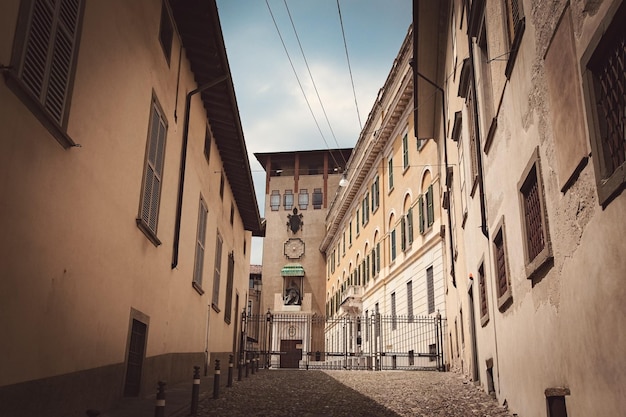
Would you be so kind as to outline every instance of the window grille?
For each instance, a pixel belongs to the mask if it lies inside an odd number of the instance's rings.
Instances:
[[[594,86],[597,103],[597,110],[600,127],[601,140],[605,170],[602,177],[607,178],[623,165],[626,159],[626,31],[612,28],[606,33],[588,65],[594,74]],[[618,13],[611,26],[615,26],[615,21],[620,18]],[[622,15],[626,15],[622,10]]]
[[[504,246],[503,233],[501,228],[496,235],[493,241],[496,261],[496,269],[497,281],[498,297],[502,297],[506,293],[508,289],[508,283],[506,267],[505,250]]]
[[[485,265],[481,264],[478,270],[478,279],[480,299],[480,309],[481,325],[485,325],[488,320],[488,309],[487,298],[485,277],[484,270],[484,266]]]
[[[541,200],[538,180],[537,175],[536,164],[531,170],[521,189],[523,200],[526,228],[526,237],[528,262],[531,262],[543,249],[545,245],[545,239],[543,231]]]
[[[523,17],[520,2],[519,0],[505,0],[506,12],[506,17],[507,29],[509,40],[509,44],[512,44],[518,31],[520,27],[519,25],[522,18]]]

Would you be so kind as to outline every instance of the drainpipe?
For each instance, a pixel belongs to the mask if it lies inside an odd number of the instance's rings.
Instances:
[[[182,212],[183,195],[186,163],[186,159],[188,140],[191,99],[195,94],[200,93],[228,79],[228,74],[203,85],[187,94],[185,106],[185,116],[183,130],[183,136],[181,154],[181,158],[179,174],[179,179],[177,203],[173,244],[173,252],[171,268],[174,269],[178,266],[180,233]]]

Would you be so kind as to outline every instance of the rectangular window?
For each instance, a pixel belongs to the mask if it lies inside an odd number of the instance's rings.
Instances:
[[[234,267],[235,263],[234,258],[234,253],[231,251],[228,255],[227,278],[226,295],[224,317],[224,321],[230,325],[231,320],[232,308],[233,288],[234,280]]]
[[[424,210],[424,200],[423,195],[420,195],[418,199],[418,212],[419,216],[418,220],[419,226],[419,230],[420,234],[424,234],[426,229],[425,227]]]
[[[364,227],[369,221],[369,192],[367,192],[362,202],[362,223]]]
[[[322,189],[320,188],[314,188],[313,195],[313,208],[316,209],[321,209],[323,202],[323,196]]]
[[[379,273],[381,268],[380,251],[380,243],[379,241],[376,245],[376,274],[378,274]]]
[[[208,209],[202,195],[200,198],[198,220],[195,257],[193,277],[192,286],[201,294],[203,294],[202,285],[203,272],[205,248],[206,230]]]
[[[414,318],[413,305],[413,298],[412,281],[410,281],[406,283],[407,289],[407,315],[409,322],[413,322]]]
[[[349,226],[349,246],[353,245],[352,244],[352,221],[350,221]]]
[[[216,241],[216,243],[214,269],[213,292],[212,297],[212,306],[215,310],[219,312],[219,295],[220,283],[221,267],[222,251],[222,247],[223,241],[221,236],[218,231]]]
[[[428,309],[428,313],[430,314],[435,312],[435,302],[434,285],[433,266],[427,268],[426,273],[427,289]]]
[[[234,223],[234,214],[235,212],[233,203],[231,203],[230,214],[230,224],[233,225]]]
[[[278,211],[280,206],[281,196],[279,190],[273,190],[271,191],[270,200],[270,206],[272,211]]]
[[[301,189],[299,190],[298,199],[298,203],[300,210],[307,210],[309,202],[309,197],[308,190],[306,189]]]
[[[484,264],[481,263],[478,269],[478,281],[480,301],[480,313],[481,325],[484,327],[489,320],[488,304],[487,299],[486,284],[485,279]]]
[[[285,190],[285,192],[283,196],[283,206],[285,210],[292,210],[294,202],[294,196],[292,190]]]
[[[394,186],[393,181],[393,159],[391,158],[389,158],[388,163],[388,184],[390,192],[392,189],[393,191]]]
[[[211,149],[212,137],[211,132],[208,126],[207,125],[205,132],[204,153],[205,156],[207,160],[207,162],[210,162],[210,153]]]
[[[545,213],[545,206],[543,186],[539,165],[539,157],[538,148],[536,148],[530,161],[524,172],[522,179],[518,184],[520,192],[520,201],[522,221],[524,236],[525,260],[527,277],[531,278],[534,273],[547,261],[552,258],[551,247],[548,234],[547,221]]]
[[[359,235],[360,231],[360,212],[358,208],[356,211],[356,232],[357,236]]]
[[[397,326],[396,307],[396,296],[395,292],[391,294],[391,306],[392,326],[392,330],[396,330]]]
[[[371,200],[372,212],[375,212],[379,206],[379,178],[377,175],[371,187]]]
[[[390,249],[391,259],[392,263],[395,260],[396,256],[396,232],[395,227],[392,231],[391,229],[390,238]]]
[[[496,284],[498,300],[498,306],[501,310],[503,306],[511,297],[511,290],[509,280],[507,258],[504,235],[504,224],[502,220],[497,229],[493,242],[494,256],[496,279]]]
[[[344,229],[342,236],[342,255],[345,256],[346,248],[346,233]]]
[[[470,169],[470,178],[471,184],[470,193],[473,197],[476,188],[478,175],[477,142],[476,124],[476,116],[474,106],[474,94],[472,89],[470,89],[466,102],[467,107],[468,119],[469,141]]]
[[[170,61],[173,38],[173,26],[165,3],[163,1],[161,11],[161,17],[159,35],[159,40],[163,50],[166,60],[169,66]]]
[[[162,182],[165,147],[167,131],[167,124],[162,111],[155,98],[153,98],[151,109],[151,113],[144,169],[143,186],[139,217],[137,221],[138,226],[155,245],[159,245],[161,243],[157,237],[157,228]]]
[[[408,211],[406,216],[408,245],[411,245],[414,239],[413,222],[413,209],[411,206]]]
[[[409,166],[409,151],[408,140],[408,136],[409,135],[405,134],[402,139],[403,159],[403,168],[406,170]]]
[[[434,213],[433,192],[433,188],[432,184],[428,186],[428,190],[426,194],[426,199],[427,227],[429,227],[433,225],[434,221]]]
[[[587,64],[585,87],[589,92],[590,100],[588,117],[590,130],[590,140],[594,157],[594,166],[599,202],[605,207],[611,200],[626,184],[626,121],[626,102],[623,89],[626,84],[626,35],[623,29],[626,18],[626,3],[622,3]]]
[[[223,171],[221,171],[220,177],[220,181],[219,194],[221,199],[223,200],[225,187],[225,176]]]
[[[407,243],[406,238],[407,238],[406,229],[406,218],[403,216],[401,219],[400,226],[401,237],[400,235],[401,250],[404,252],[405,251],[407,247]]]
[[[22,12],[19,19],[16,39],[21,40],[21,44],[16,43],[12,65],[13,69],[7,73],[9,84],[40,121],[64,147],[73,146],[74,142],[67,136],[66,129],[79,40],[79,30],[82,19],[84,2],[79,0],[43,1],[23,1]]]

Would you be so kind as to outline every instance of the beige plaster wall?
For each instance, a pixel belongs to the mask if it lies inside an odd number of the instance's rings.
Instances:
[[[86,4],[67,133],[82,147],[64,150],[7,86],[0,82],[0,163],[3,173],[0,185],[4,203],[0,205],[0,224],[4,232],[0,244],[4,272],[0,287],[1,301],[0,328],[6,341],[0,348],[1,386],[112,365],[125,364],[131,307],[149,317],[146,357],[153,358],[174,353],[188,354],[196,358],[207,348],[207,312],[211,313],[208,351],[231,352],[236,312],[230,325],[224,322],[224,300],[226,288],[227,253],[235,251],[235,278],[233,296],[239,294],[239,309],[244,307],[248,283],[250,232],[245,231],[237,209],[233,226],[228,222],[233,195],[227,183],[223,202],[218,195],[221,164],[217,147],[213,144],[210,165],[203,154],[206,117],[197,95],[192,104],[178,267],[171,269],[173,237],[183,124],[185,92],[197,87],[184,54],[181,64],[178,97],[176,91],[180,42],[174,35],[171,64],[167,64],[158,39],[161,1],[145,0],[139,2],[90,2]],[[162,190],[157,234],[162,243],[158,248],[135,226],[139,207],[151,98],[156,95],[168,122]],[[199,199],[202,193],[209,207],[202,296],[192,288]],[[1,5],[0,64],[10,62],[18,0]],[[218,229],[224,240],[219,314],[210,310],[216,233]],[[152,362],[146,361],[144,373],[163,378],[176,375],[177,370],[162,368],[149,369]],[[152,391],[153,380],[145,381],[146,390]],[[190,365],[185,363],[185,374],[190,373]]]

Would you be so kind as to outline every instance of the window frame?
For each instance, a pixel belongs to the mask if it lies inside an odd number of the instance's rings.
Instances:
[[[219,293],[221,277],[221,268],[223,245],[223,239],[219,231],[216,234],[216,239],[215,256],[214,267],[213,288],[211,304],[213,310],[219,313],[220,312],[219,305]]]
[[[539,270],[553,258],[552,250],[546,206],[545,195],[539,152],[539,148],[537,146],[533,152],[527,165],[517,185],[518,192],[521,222],[523,236],[524,257],[525,271],[528,279],[532,279]],[[523,189],[533,170],[535,171],[536,177],[539,200],[542,232],[544,237],[544,244],[542,249],[535,255],[533,259],[529,259],[529,249],[527,223],[527,218],[525,206],[525,195]]]
[[[7,85],[59,143],[65,149],[77,145],[67,132],[67,127],[71,105],[84,13],[85,1],[77,0],[77,4],[75,24],[72,28],[64,28],[62,24],[68,22],[59,18],[59,8],[65,3],[60,0],[50,13],[51,24],[49,38],[40,41],[48,45],[43,56],[33,57],[42,49],[29,49],[31,34],[37,35],[30,31],[34,17],[36,0],[21,1],[17,27],[12,49],[11,64],[5,78]],[[46,103],[53,103],[47,99],[51,79],[50,75],[53,70],[52,65],[55,65],[56,82],[63,83],[59,77],[65,78],[65,84],[63,88],[63,102],[59,104],[61,108],[56,110],[61,113],[56,116]],[[24,73],[26,62],[28,56],[34,59],[39,58],[38,64],[45,62],[43,72],[38,76],[40,84],[36,91],[30,86]],[[60,32],[71,37],[71,51],[69,61],[63,62],[55,58],[55,42],[51,41]]]
[[[585,52],[581,64],[583,83],[583,92],[585,101],[586,113],[589,129],[589,140],[594,158],[594,171],[599,204],[604,208],[618,195],[626,188],[626,160],[609,172],[610,168],[607,163],[607,145],[604,141],[604,130],[596,103],[602,94],[598,94],[598,81],[593,68],[599,64],[600,59],[599,55],[603,53],[606,55],[607,48],[618,41],[617,37],[619,32],[619,21],[623,22],[626,17],[626,3],[622,3],[613,16],[607,16],[605,24],[600,24],[594,36],[595,42],[590,43]]]
[[[204,258],[206,247],[206,234],[208,214],[208,207],[202,195],[200,195],[199,203],[196,242],[196,247],[194,259],[194,268],[192,282],[192,287],[201,295],[205,293],[202,287],[204,263]]]
[[[481,259],[480,263],[477,269],[478,278],[479,305],[478,303],[481,327],[485,327],[489,321],[489,307],[487,289],[487,281],[485,273],[485,268],[484,259]]]
[[[286,210],[292,210],[294,206],[294,197],[293,190],[289,189],[284,190],[283,199],[283,209]]]
[[[505,221],[505,219],[503,215],[494,229],[493,227],[494,232],[491,241],[492,241],[494,269],[494,282],[496,286],[497,303],[499,311],[503,311],[508,308],[509,302],[512,298],[511,278],[507,248]],[[502,255],[504,264],[502,266],[499,261],[498,257]],[[501,255],[499,252],[498,240],[501,240]],[[504,279],[505,289],[506,290],[502,291],[502,279]]]
[[[280,193],[280,190],[272,190],[270,196],[270,207],[271,211],[279,211],[281,204],[282,197]],[[279,204],[273,204],[276,202],[276,198],[277,198],[277,203]]]
[[[148,129],[142,179],[142,185],[137,218],[136,223],[138,227],[155,246],[159,246],[162,242],[157,238],[160,207],[164,173],[164,163],[166,150],[168,125],[164,112],[155,94],[153,93],[150,106],[150,114],[148,122]],[[159,131],[154,138],[154,125],[155,121],[154,117],[158,118],[158,122]],[[159,182],[158,189],[154,190],[153,186],[156,178]],[[149,207],[147,217],[145,218],[144,208],[148,203]],[[150,159],[150,154],[154,152],[154,164]],[[163,137],[161,142],[159,134],[163,127]],[[152,170],[152,177],[149,183],[148,174]],[[155,149],[152,151],[153,140],[156,140]],[[149,194],[149,202],[146,201],[147,194]],[[146,191],[150,185],[151,191]],[[154,227],[150,226],[153,220]],[[159,153],[162,154],[159,161]]]

